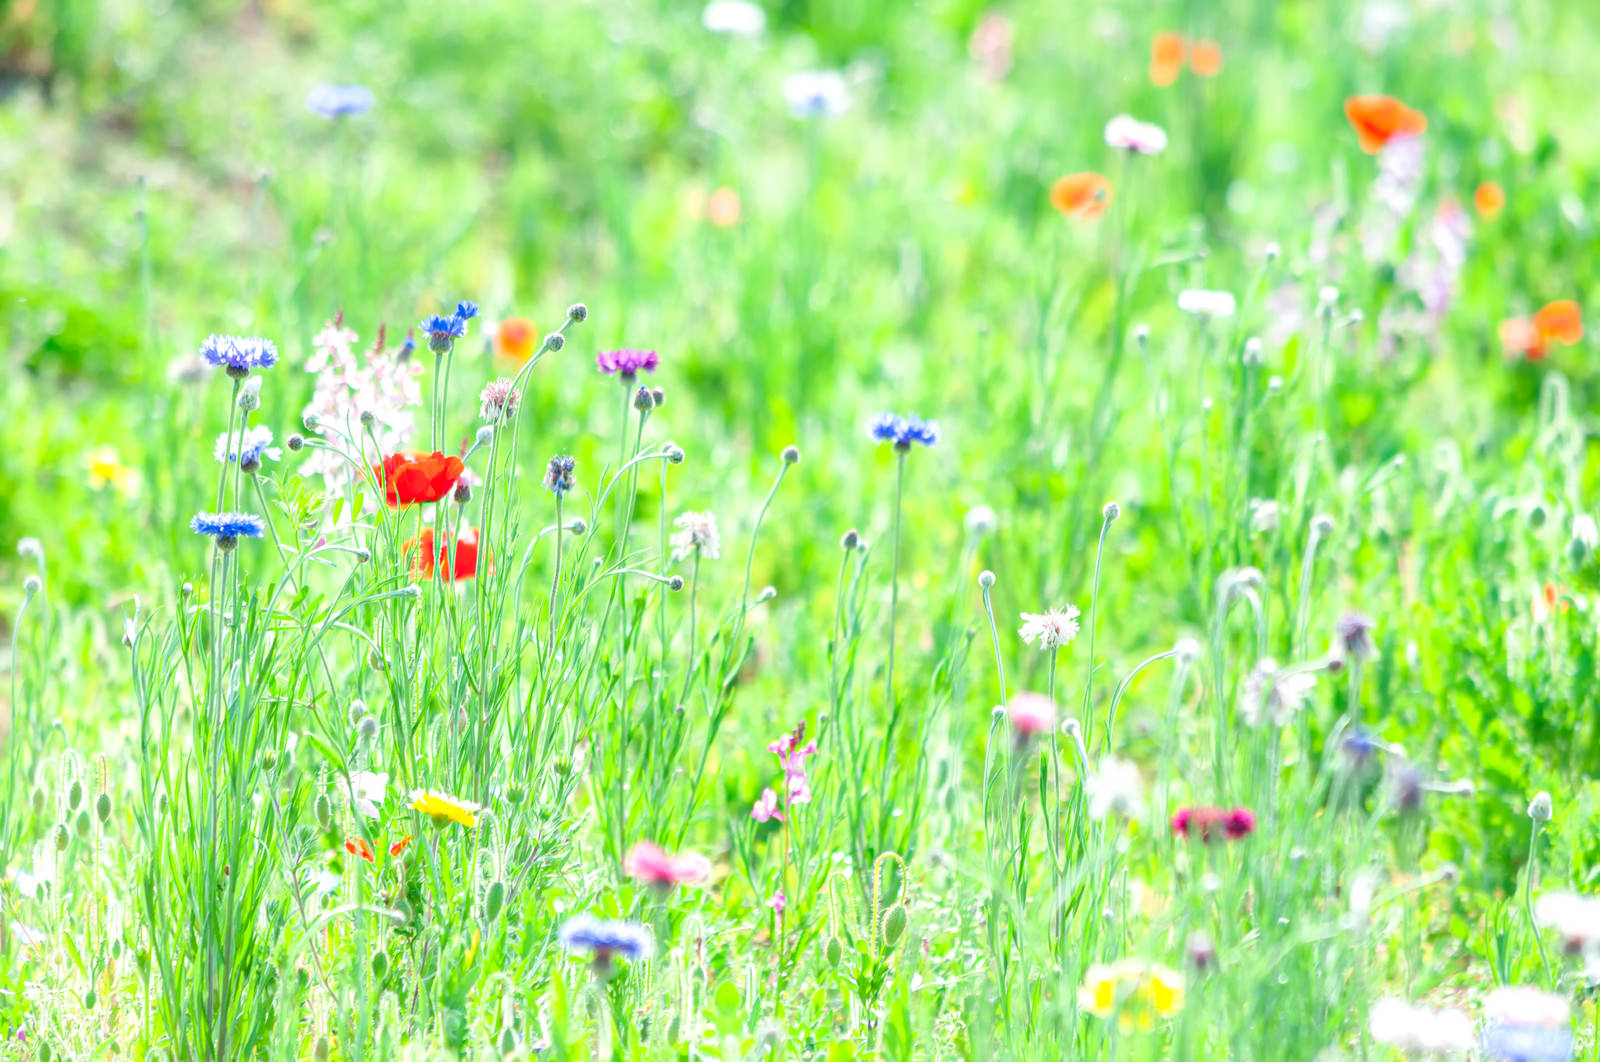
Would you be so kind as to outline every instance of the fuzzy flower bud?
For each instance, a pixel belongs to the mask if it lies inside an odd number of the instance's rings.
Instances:
[[[579,302],[571,305],[568,309],[567,313],[568,319],[576,323],[581,323],[587,320],[588,310],[584,303]]]
[[[564,336],[560,333],[550,333],[545,337],[544,344],[550,352],[559,352],[564,346]]]
[[[1106,503],[1102,510],[1102,516],[1105,521],[1114,521],[1120,517],[1121,513],[1120,504],[1113,500]]]
[[[1540,791],[1534,797],[1528,806],[1528,815],[1536,823],[1547,823],[1553,818],[1553,806],[1550,794],[1545,791]]]
[[[842,549],[848,552],[857,549],[860,544],[860,538],[859,533],[856,529],[851,528],[842,535],[840,541],[840,545]]]
[[[237,401],[238,408],[247,412],[259,409],[261,405],[260,393],[261,389],[261,377],[253,377],[245,381],[240,390]]]
[[[995,585],[996,577],[992,571],[987,569],[980,572],[978,579],[978,583],[980,587],[986,590],[991,588]]]

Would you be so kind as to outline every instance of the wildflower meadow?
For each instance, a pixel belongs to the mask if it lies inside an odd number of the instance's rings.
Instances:
[[[1564,1062],[1600,1058],[1600,393],[1586,322],[1600,293],[1600,136],[1590,118],[1600,21],[1583,0],[1107,0],[400,2],[11,0],[0,13],[0,1058],[37,1060],[962,1059]]]

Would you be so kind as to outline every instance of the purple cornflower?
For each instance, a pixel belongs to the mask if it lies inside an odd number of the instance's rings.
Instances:
[[[252,369],[267,369],[278,361],[278,350],[271,341],[263,338],[212,334],[201,344],[200,355],[210,365],[224,368],[228,376],[235,379],[245,379]]]
[[[640,370],[653,373],[659,363],[659,358],[655,350],[622,349],[598,353],[596,360],[597,366],[602,373],[609,375],[619,375],[622,380],[630,384]]]
[[[550,459],[543,485],[559,499],[572,490],[574,485],[575,458],[565,455],[557,455]]]
[[[373,92],[360,85],[345,85],[323,84],[312,87],[305,102],[308,109],[326,118],[333,119],[360,114],[370,109],[374,103]]]
[[[235,512],[212,513],[200,512],[191,519],[190,527],[196,533],[214,538],[219,549],[225,552],[232,550],[240,538],[262,538],[265,532],[265,523],[262,517],[254,514]]]
[[[512,380],[506,377],[501,377],[485,385],[480,395],[480,416],[487,421],[498,421],[502,415],[508,419],[515,416],[520,403],[521,396],[519,391],[512,386]]]
[[[424,319],[419,326],[423,332],[427,334],[429,349],[440,356],[451,350],[456,339],[464,338],[467,332],[466,319],[455,315],[448,316],[433,314]]]
[[[617,920],[602,920],[588,914],[580,914],[568,920],[561,927],[558,935],[561,945],[571,953],[589,953],[597,967],[604,968],[615,954],[631,960],[647,959],[653,954],[654,940],[650,929],[640,923]]]
[[[914,415],[903,417],[890,413],[881,413],[873,420],[869,430],[871,437],[880,443],[891,443],[896,451],[903,453],[909,451],[914,443],[929,447],[937,443],[940,434],[937,422],[925,421]]]

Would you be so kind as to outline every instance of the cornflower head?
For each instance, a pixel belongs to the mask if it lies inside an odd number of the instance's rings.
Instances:
[[[618,376],[624,384],[631,386],[640,370],[653,373],[660,363],[657,352],[653,350],[619,349],[619,350],[600,352],[596,358],[597,367],[602,374]]]
[[[224,433],[218,436],[214,446],[214,456],[217,461],[225,463],[238,462],[244,470],[248,471],[260,465],[264,459],[279,460],[283,454],[280,448],[272,446],[273,434],[269,428],[258,425],[247,429],[242,433]]]
[[[1377,656],[1377,649],[1372,636],[1376,624],[1371,618],[1358,612],[1350,612],[1341,617],[1335,625],[1334,635],[1329,655],[1331,660],[1341,666],[1348,662],[1366,662]]]
[[[1078,607],[1068,604],[1065,609],[1052,609],[1042,614],[1021,613],[1023,624],[1019,631],[1024,643],[1031,646],[1037,640],[1040,650],[1052,651],[1068,645],[1079,632]]]
[[[1057,707],[1052,699],[1042,694],[1027,692],[1014,694],[1003,710],[1020,744],[1053,731],[1057,720]]]
[[[1533,919],[1539,927],[1555,930],[1562,940],[1564,950],[1569,954],[1594,953],[1600,946],[1600,897],[1586,896],[1569,891],[1559,890],[1542,894],[1533,905]]]
[[[1224,837],[1228,840],[1239,840],[1253,832],[1256,825],[1256,816],[1250,809],[1239,807],[1232,808],[1210,807],[1181,807],[1173,815],[1170,823],[1175,836],[1198,839],[1209,844],[1212,840]]]
[[[937,422],[922,420],[914,415],[904,417],[886,412],[878,415],[869,425],[869,435],[878,442],[892,444],[896,452],[904,453],[909,451],[914,443],[930,448],[938,442],[939,430]]]
[[[843,74],[834,70],[798,72],[787,77],[783,84],[783,95],[794,117],[804,119],[838,116],[848,111],[851,105],[850,87]]]
[[[276,345],[264,338],[212,334],[201,345],[200,354],[207,364],[224,369],[230,378],[241,380],[247,377],[252,369],[268,369],[279,360]]]
[[[520,404],[521,392],[512,386],[512,380],[507,377],[501,377],[485,385],[480,395],[480,415],[483,420],[492,422],[514,417]]]
[[[325,118],[334,119],[362,114],[374,105],[374,94],[363,86],[351,84],[322,84],[312,87],[307,96],[306,105],[309,110]]]
[[[1467,1051],[1475,1045],[1474,1024],[1470,1016],[1461,1010],[1452,1008],[1436,1010],[1393,997],[1387,997],[1377,1001],[1369,1012],[1368,1027],[1373,1039],[1382,1044],[1422,1057],[1443,1057]]]
[[[550,458],[542,485],[559,499],[563,497],[573,489],[575,484],[574,474],[576,462],[573,457],[566,455],[557,455]]]
[[[198,534],[214,538],[217,548],[224,552],[232,551],[240,538],[262,538],[265,533],[265,522],[262,517],[250,513],[232,512],[212,513],[203,512],[195,514],[190,523],[191,529]]]
[[[688,852],[673,854],[648,841],[639,841],[634,844],[624,859],[624,872],[631,878],[665,891],[679,885],[701,886],[710,878],[712,868],[710,860],[698,853]]]
[[[1485,1025],[1480,1042],[1486,1057],[1504,1062],[1569,1062],[1574,1056],[1574,1037],[1571,1025],[1571,1006],[1566,997],[1527,986],[1504,986],[1490,992],[1483,1003]]]
[[[687,511],[674,520],[674,524],[679,530],[670,537],[669,542],[672,548],[671,557],[673,561],[680,561],[692,555],[698,555],[708,559],[718,559],[720,552],[720,535],[714,513],[709,511]]]
[[[586,955],[590,957],[598,974],[608,970],[613,957],[619,956],[634,962],[650,958],[654,950],[654,938],[648,927],[636,922],[617,920],[603,920],[585,913],[570,918],[559,929],[558,938],[563,948],[575,955]]]
[[[452,350],[455,340],[463,338],[467,335],[466,319],[456,315],[445,316],[433,313],[424,319],[419,327],[426,334],[429,349],[437,355],[443,355]]]

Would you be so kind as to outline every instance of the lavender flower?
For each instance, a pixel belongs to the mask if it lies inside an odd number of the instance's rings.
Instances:
[[[654,953],[654,938],[649,928],[639,923],[617,920],[602,920],[588,914],[580,914],[568,920],[561,927],[558,935],[561,945],[571,953],[589,953],[597,964],[606,964],[614,954],[635,961],[649,958]]]
[[[200,512],[193,517],[190,524],[191,529],[198,534],[214,538],[219,549],[226,552],[234,548],[239,538],[262,538],[265,532],[265,524],[263,518],[255,514],[234,512],[212,513]]]
[[[882,413],[873,420],[869,428],[870,436],[880,443],[891,443],[897,452],[908,452],[914,443],[929,447],[937,443],[939,436],[938,423],[933,421],[924,421],[914,415],[903,417],[888,413]]]
[[[659,363],[659,357],[654,350],[621,349],[613,351],[602,352],[597,355],[596,362],[600,372],[609,375],[618,375],[625,382],[630,384],[639,371],[654,372]]]
[[[480,416],[487,421],[499,421],[503,415],[507,420],[514,417],[520,404],[521,392],[513,388],[511,378],[501,377],[485,386],[480,395]]]
[[[245,379],[252,369],[267,369],[278,361],[278,350],[271,341],[263,338],[212,334],[201,344],[200,355],[210,365],[224,368],[228,376],[235,379]]]
[[[544,487],[549,490],[559,499],[574,488],[575,458],[565,455],[557,455],[550,459],[543,482]]]
[[[307,96],[306,105],[308,109],[326,118],[333,119],[361,114],[370,109],[374,103],[373,93],[363,86],[350,84],[341,85],[323,84],[312,88]]]

